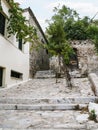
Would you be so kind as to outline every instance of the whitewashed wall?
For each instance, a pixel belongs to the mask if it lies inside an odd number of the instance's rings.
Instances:
[[[16,36],[11,36],[8,40],[7,35],[7,31],[5,27],[5,35],[0,34],[0,67],[4,68],[3,71],[3,86],[7,86],[15,84],[21,82],[19,81],[24,81],[29,79],[29,43],[26,43],[24,46],[23,44],[23,49],[22,51],[18,49],[18,45],[17,40],[15,37]],[[23,74],[23,79],[11,78],[11,70],[14,70],[15,71]],[[3,9],[5,15],[7,16],[9,15],[8,13],[9,5],[7,4],[5,0],[1,0]]]

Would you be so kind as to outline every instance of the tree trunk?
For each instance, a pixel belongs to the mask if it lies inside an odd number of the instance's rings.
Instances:
[[[56,83],[58,83],[58,78],[60,77],[61,73],[61,56],[59,54],[58,56],[59,68],[60,69],[56,71]]]
[[[64,58],[63,61],[63,68],[64,74],[66,78],[67,84],[67,86],[72,88],[71,77],[69,73],[69,71],[68,67],[64,61]]]
[[[71,77],[69,73],[69,71],[68,67],[64,61],[64,59],[59,55],[58,56],[59,67],[59,71],[60,72],[56,71],[56,83],[58,83],[58,79],[61,75],[61,70],[62,68],[64,72],[65,78],[66,76],[67,86],[72,88]],[[62,58],[63,66],[63,68],[61,66],[61,58]]]

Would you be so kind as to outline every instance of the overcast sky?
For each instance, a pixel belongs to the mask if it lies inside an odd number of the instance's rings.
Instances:
[[[45,27],[47,26],[47,23],[44,21],[48,19],[49,20],[53,14],[53,8],[57,6],[60,2],[61,7],[63,5],[65,5],[77,11],[80,15],[80,17],[87,16],[89,16],[91,19],[98,11],[98,0],[15,0],[15,1],[20,3],[21,7],[24,8],[30,7],[35,15],[43,30],[45,31]],[[96,19],[98,19],[98,15],[97,14]]]

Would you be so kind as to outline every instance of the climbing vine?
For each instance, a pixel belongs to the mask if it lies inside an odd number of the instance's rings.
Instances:
[[[19,39],[23,39],[24,43],[29,42],[33,43],[33,45],[36,40],[36,42],[38,41],[37,32],[34,26],[29,25],[29,21],[27,21],[25,17],[23,15],[23,9],[19,7],[19,4],[14,2],[14,0],[6,0],[9,4],[11,8],[9,9],[10,17],[8,19],[8,25],[7,29],[8,33],[8,37],[12,36],[10,35],[12,34],[16,35],[16,38]],[[0,11],[2,11],[2,9],[1,0],[0,1]]]

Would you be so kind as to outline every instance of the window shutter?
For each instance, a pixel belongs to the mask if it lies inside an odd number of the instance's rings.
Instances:
[[[5,18],[0,12],[0,32],[3,36],[4,35],[5,27]]]

